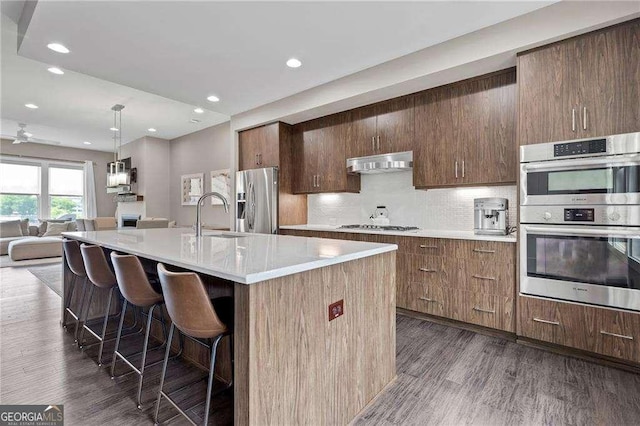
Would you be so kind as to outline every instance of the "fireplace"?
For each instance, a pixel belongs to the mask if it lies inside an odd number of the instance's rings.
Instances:
[[[121,214],[120,217],[119,226],[120,228],[131,227],[135,228],[138,220],[140,219],[140,215],[128,214]]]

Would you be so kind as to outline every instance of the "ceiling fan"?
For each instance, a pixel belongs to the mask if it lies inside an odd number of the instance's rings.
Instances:
[[[55,141],[36,138],[33,138],[33,134],[25,130],[27,125],[23,123],[18,123],[19,128],[15,135],[0,135],[4,139],[13,139],[13,144],[18,144],[31,142],[35,143],[56,145],[60,145],[62,142]]]

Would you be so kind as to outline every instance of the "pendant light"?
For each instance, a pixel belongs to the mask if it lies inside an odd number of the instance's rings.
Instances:
[[[130,181],[129,173],[125,170],[125,163],[121,159],[122,135],[122,123],[121,112],[124,106],[116,103],[111,109],[114,113],[113,118],[113,129],[112,127],[114,146],[114,161],[108,164],[107,187],[110,188],[115,188],[124,185],[129,185]]]

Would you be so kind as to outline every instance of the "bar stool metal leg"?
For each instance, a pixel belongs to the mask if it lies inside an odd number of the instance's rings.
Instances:
[[[169,334],[167,338],[167,343],[161,377],[155,411],[154,417],[154,421],[157,426],[159,424],[158,420],[160,404],[163,393],[163,387],[168,363],[170,354],[171,344],[175,327],[173,323],[169,330]]]
[[[74,336],[74,343],[77,344],[78,342],[80,323],[82,317],[82,313],[84,308],[84,301],[86,296],[86,292],[88,283],[88,278],[84,277],[82,284],[82,292],[79,301],[78,316],[77,314]]]
[[[103,350],[106,332],[107,327],[109,318],[109,313],[111,308],[111,304],[114,291],[116,287],[112,287],[109,291],[109,295],[103,323],[103,328],[100,340],[100,343],[98,359],[98,366],[102,366],[102,360]],[[124,316],[125,311],[123,310],[120,316]]]
[[[137,408],[140,409],[142,408],[141,403],[141,398],[146,361],[149,339],[153,316],[153,312],[157,304],[155,304],[149,308],[147,323],[147,328],[144,341],[142,357],[142,361],[140,370],[137,397]],[[170,344],[167,346],[170,347]]]
[[[126,310],[127,305],[128,303],[126,298],[123,303],[116,340],[114,351],[114,355],[112,360],[110,373],[112,380],[115,375],[115,366],[117,358],[122,331]]]
[[[78,341],[78,348],[83,349],[84,336],[85,330],[88,326],[86,325],[87,323],[88,317],[95,288],[92,284],[89,291],[89,296],[85,308],[83,319],[83,325]]]
[[[205,405],[204,421],[204,425],[208,424],[210,405],[215,373],[215,365],[217,349],[219,343],[223,335],[218,335],[214,340],[211,347],[211,359],[209,375],[208,380],[207,393]]]

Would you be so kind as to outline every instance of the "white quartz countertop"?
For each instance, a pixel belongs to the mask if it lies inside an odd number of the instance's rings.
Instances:
[[[245,284],[252,284],[271,279],[397,250],[397,245],[275,235],[224,232],[218,231],[204,231],[202,237],[196,238],[193,230],[186,228],[167,228],[163,229],[151,229],[111,230],[80,232],[64,232],[64,236],[88,243],[94,244],[202,273]]]
[[[292,226],[282,226],[279,228],[284,229],[308,231],[342,232],[349,233],[357,233],[400,236],[417,237],[443,238],[448,239],[458,239],[484,241],[490,241],[516,243],[517,240],[515,234],[503,236],[499,235],[477,235],[472,231],[436,230],[421,229],[412,231],[385,231],[373,230],[351,229],[340,229],[339,226],[321,225],[294,225]]]

